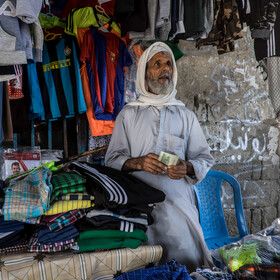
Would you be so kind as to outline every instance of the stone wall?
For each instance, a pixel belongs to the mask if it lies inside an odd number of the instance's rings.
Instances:
[[[244,38],[236,40],[236,48],[234,52],[221,55],[217,54],[216,48],[210,46],[197,50],[194,42],[180,41],[179,46],[185,55],[177,61],[178,73],[177,98],[181,100],[191,109],[195,112],[201,124],[215,160],[215,164],[212,169],[226,172],[234,176],[240,182],[244,210],[249,233],[254,233],[270,225],[272,221],[280,215],[279,186],[279,158],[277,154],[279,132],[277,127],[272,125],[275,114],[268,92],[268,84],[255,58],[253,44],[248,29],[244,29]],[[232,195],[228,186],[223,186],[221,195],[226,219],[231,233],[235,234],[237,230],[236,226],[232,226],[234,222],[234,211]]]

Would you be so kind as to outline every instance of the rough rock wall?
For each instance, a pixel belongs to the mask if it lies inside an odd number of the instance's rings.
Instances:
[[[268,83],[264,80],[264,76],[255,59],[253,44],[249,31],[245,29],[244,37],[236,42],[236,51],[218,56],[215,47],[205,47],[197,51],[193,42],[180,41],[179,46],[185,55],[177,61],[178,75],[177,98],[181,100],[191,109],[195,112],[202,126],[216,163],[213,169],[223,171],[232,175],[240,182],[244,209],[249,233],[254,233],[271,224],[274,219],[280,216],[279,183],[279,158],[277,154],[279,132],[277,127],[273,126],[271,121],[276,117],[268,92]],[[237,233],[237,228],[231,225],[234,221],[234,211],[232,195],[228,186],[223,186],[222,191],[222,199],[226,219],[231,233]]]

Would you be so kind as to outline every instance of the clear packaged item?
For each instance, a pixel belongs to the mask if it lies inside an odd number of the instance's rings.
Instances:
[[[11,149],[4,149],[3,152],[3,162],[1,172],[1,177],[3,181],[7,178],[29,170],[39,166],[41,165],[41,153],[39,148],[37,147],[32,148],[28,147],[29,148]]]
[[[254,234],[250,234],[243,237],[242,239],[235,243],[231,243],[219,249],[223,262],[231,271],[238,274],[243,273],[248,276],[248,274],[254,275],[254,278],[257,273],[264,275],[275,268],[279,274],[280,270],[280,264],[279,266],[280,258],[280,218],[276,218],[270,226]],[[270,278],[261,277],[256,279],[271,279]]]
[[[63,150],[44,149],[41,149],[41,163],[43,164],[48,163],[54,161],[58,161],[62,159],[63,157]]]

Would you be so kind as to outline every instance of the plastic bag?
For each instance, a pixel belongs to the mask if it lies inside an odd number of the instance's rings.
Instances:
[[[41,165],[41,153],[39,147],[35,147],[33,148],[27,147],[29,148],[11,149],[4,149],[3,152],[3,158],[1,172],[1,176],[2,180],[4,180],[9,177],[16,175],[34,168],[35,167],[37,167]]]
[[[278,218],[273,221],[272,225],[262,230],[255,234],[246,235],[242,239],[235,243],[231,243],[227,245],[220,248],[220,252],[222,259],[224,263],[231,271],[235,271],[243,267],[242,266],[254,264],[257,268],[259,264],[268,263],[274,263],[279,262],[280,258],[280,218]]]
[[[41,149],[41,163],[43,164],[54,161],[58,161],[62,159],[63,157],[63,150],[59,150],[45,149]]]

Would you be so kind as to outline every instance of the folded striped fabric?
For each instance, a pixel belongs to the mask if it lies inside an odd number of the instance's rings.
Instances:
[[[56,201],[52,203],[50,209],[45,212],[44,214],[47,215],[54,215],[59,213],[66,212],[77,209],[89,208],[94,206],[94,205],[93,201],[89,200],[71,200],[67,201]]]
[[[55,200],[94,200],[94,196],[87,194],[89,193],[83,192],[85,193],[69,193],[64,195],[60,195],[55,198]]]
[[[140,206],[142,210],[150,211],[149,205],[152,204],[164,201],[165,197],[164,192],[154,188],[130,174],[125,173],[115,169],[105,166],[92,165],[85,162],[73,162],[68,168],[76,170],[86,177],[86,181],[87,190],[91,195],[95,196],[95,205],[99,208],[108,208],[116,206],[116,204],[136,209]]]
[[[23,252],[27,252],[29,246],[27,240],[26,242],[18,244],[11,246],[6,247],[4,248],[0,248],[0,254],[11,253]]]
[[[71,247],[77,245],[77,243],[75,239],[71,239],[63,242],[58,242],[54,244],[45,244],[39,243],[32,245],[31,244],[28,248],[28,252],[57,252],[67,250],[73,248]]]
[[[65,188],[77,185],[81,185],[86,183],[86,179],[79,175],[79,174],[72,172],[58,172],[53,174],[51,181],[54,190]]]
[[[86,192],[86,187],[83,185],[75,185],[77,186],[73,186],[61,188],[54,190],[51,195],[51,200],[49,201],[53,202],[58,196],[65,195],[71,193],[82,193]]]
[[[75,222],[79,219],[80,219],[86,215],[86,213],[84,209],[80,209],[82,210],[78,210],[70,211],[62,215],[56,219],[49,225],[49,229],[52,231],[57,231],[65,227],[66,226]]]

